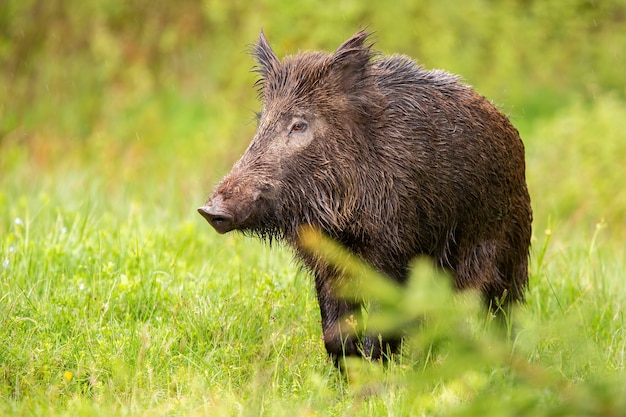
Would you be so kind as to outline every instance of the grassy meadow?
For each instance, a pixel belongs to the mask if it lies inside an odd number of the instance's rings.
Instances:
[[[7,0],[0,5],[0,415],[7,416],[407,416],[411,415],[456,416],[626,416],[626,71],[626,3],[622,0],[592,1],[404,1],[394,7],[372,0],[344,0],[335,6],[279,0],[239,1],[126,2]],[[507,112],[526,144],[528,180],[534,211],[528,302],[516,312],[511,341],[498,334],[472,294],[453,294],[429,268],[418,262],[408,291],[376,291],[383,309],[368,316],[368,323],[390,326],[409,317],[422,317],[424,325],[406,339],[402,355],[385,367],[351,360],[345,377],[338,373],[325,355],[312,279],[294,263],[288,250],[234,234],[220,236],[194,211],[242,152],[255,131],[254,110],[258,110],[251,59],[245,52],[262,27],[279,57],[303,49],[333,50],[362,26],[374,31],[379,51],[407,53],[429,68],[443,68],[458,74]]]

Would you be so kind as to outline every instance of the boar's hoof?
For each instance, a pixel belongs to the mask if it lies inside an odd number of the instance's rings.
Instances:
[[[219,207],[211,206],[204,206],[199,208],[198,207],[198,212],[205,218],[218,233],[223,234],[230,231],[234,228],[234,218],[230,215],[219,209]]]

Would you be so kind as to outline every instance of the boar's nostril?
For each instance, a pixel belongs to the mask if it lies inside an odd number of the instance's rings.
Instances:
[[[225,233],[234,229],[234,220],[232,216],[218,209],[213,206],[205,206],[198,208],[198,212],[214,227],[217,232],[221,234]]]

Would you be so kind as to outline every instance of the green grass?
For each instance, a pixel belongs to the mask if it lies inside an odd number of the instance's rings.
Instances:
[[[626,411],[624,396],[626,345],[623,231],[625,205],[621,188],[623,131],[610,115],[623,113],[626,105],[608,96],[588,106],[577,104],[526,132],[530,183],[536,214],[528,304],[518,312],[517,337],[509,344],[490,333],[489,319],[475,309],[473,299],[425,289],[410,292],[396,304],[410,306],[396,314],[426,314],[426,325],[406,342],[405,355],[386,368],[353,362],[347,380],[338,375],[326,357],[320,337],[319,315],[310,277],[295,265],[285,247],[269,248],[252,239],[235,235],[219,236],[194,212],[207,193],[200,143],[193,142],[171,163],[167,151],[172,144],[146,146],[140,141],[106,148],[107,133],[71,150],[60,145],[5,143],[2,149],[0,240],[0,341],[0,414],[7,415],[346,415],[476,415],[483,412],[501,415],[620,415]],[[575,171],[594,188],[584,193],[572,177],[572,161],[578,161]],[[540,151],[548,133],[553,140],[548,151]],[[428,299],[440,301],[424,311],[420,309]],[[103,149],[112,155],[104,159],[96,156]]]
[[[378,1],[346,1],[336,10],[273,0],[262,0],[252,11],[247,2],[202,2],[179,2],[177,7],[132,1],[127,8],[86,2],[51,2],[36,11],[33,2],[9,1],[0,13],[0,416],[239,416],[243,415],[370,416],[439,415],[616,416],[626,414],[625,232],[626,228],[626,108],[623,67],[622,3],[617,0],[595,5],[582,1],[558,3],[508,1],[497,7],[488,2],[403,4],[398,16]],[[346,377],[341,376],[325,356],[312,278],[295,263],[288,249],[235,235],[218,236],[195,211],[244,149],[254,130],[253,111],[257,110],[249,57],[241,53],[263,25],[279,55],[302,48],[333,48],[365,22],[369,22],[383,51],[410,53],[430,67],[443,67],[462,74],[482,93],[500,103],[520,129],[527,150],[527,174],[535,217],[527,304],[517,311],[510,342],[500,336],[472,294],[454,295],[430,269],[417,265],[409,291],[378,291],[379,312],[370,311],[366,325],[386,327],[408,317],[421,317],[424,324],[407,338],[401,355],[385,367],[351,360]],[[64,13],[63,4],[71,4],[75,13]]]

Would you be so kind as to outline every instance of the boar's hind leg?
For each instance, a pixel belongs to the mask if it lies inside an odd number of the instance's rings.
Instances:
[[[527,272],[524,254],[520,256],[511,246],[508,242],[495,239],[481,241],[465,247],[456,269],[457,280],[456,285],[457,289],[464,289],[473,288],[481,291],[485,305],[498,319],[503,319],[509,316],[511,307],[517,302],[523,302],[524,298],[523,292],[527,278]]]
[[[461,247],[459,261],[456,268],[456,287],[461,290],[473,288],[481,291],[486,307],[493,312],[498,312],[498,306],[506,296],[507,287],[506,282],[498,268],[498,244],[496,240],[484,240],[477,242],[469,242]]]

